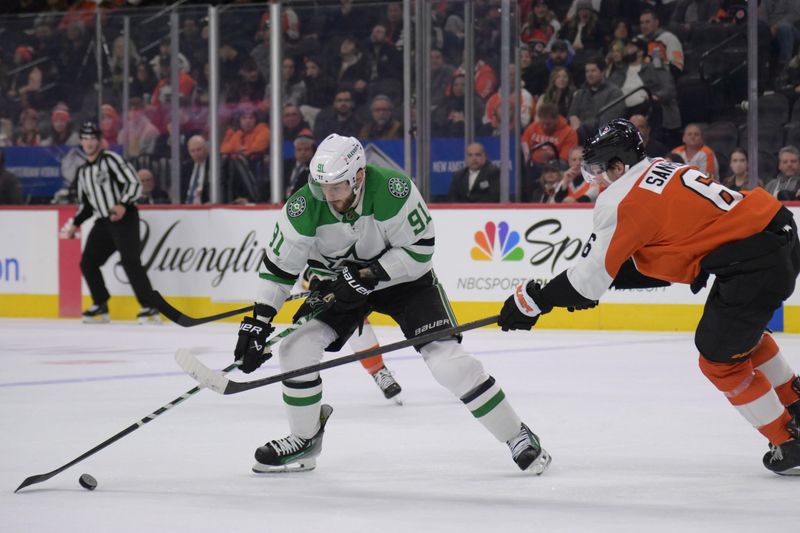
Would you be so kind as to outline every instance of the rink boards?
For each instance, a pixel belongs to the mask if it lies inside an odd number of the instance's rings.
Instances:
[[[592,206],[446,206],[430,206],[436,230],[435,270],[449,296],[459,321],[470,321],[498,312],[504,299],[519,282],[533,278],[546,282],[579,259],[592,225]],[[272,238],[278,208],[252,207],[147,207],[141,209],[143,246],[142,259],[152,283],[171,303],[189,315],[203,316],[252,303],[259,281],[256,274],[260,260]],[[76,209],[70,207],[46,207],[0,208],[0,317],[76,317],[89,301],[87,288],[82,284],[79,267],[81,240],[59,240],[58,231]],[[609,291],[596,309],[574,313],[558,310],[544,317],[537,327],[568,329],[612,329],[665,331],[689,331],[696,327],[708,289],[694,296],[685,285],[671,287],[637,291]],[[109,302],[112,318],[132,319],[139,308],[115,253],[102,270],[113,299]],[[771,322],[773,329],[800,333],[800,294],[794,294]],[[288,302],[277,320],[288,321],[299,304]],[[377,324],[391,324],[389,318],[374,314],[371,320]],[[82,240],[89,233],[91,221],[82,228]],[[800,207],[790,206],[796,216]]]

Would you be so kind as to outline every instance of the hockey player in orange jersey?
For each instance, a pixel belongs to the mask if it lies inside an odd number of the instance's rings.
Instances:
[[[541,315],[556,307],[591,308],[608,288],[641,288],[677,283],[689,283],[696,294],[705,285],[710,274],[716,275],[695,334],[695,343],[700,353],[700,371],[726,396],[729,401],[771,444],[763,459],[764,466],[777,474],[800,475],[800,380],[787,362],[771,335],[764,330],[776,308],[793,292],[800,265],[800,245],[792,213],[762,189],[745,192],[731,191],[691,166],[677,164],[661,159],[647,159],[639,132],[629,121],[616,118],[585,142],[582,169],[586,180],[605,180],[610,186],[596,199],[593,230],[578,262],[543,287],[532,281],[518,287],[505,303],[498,322],[502,329],[531,329]]]

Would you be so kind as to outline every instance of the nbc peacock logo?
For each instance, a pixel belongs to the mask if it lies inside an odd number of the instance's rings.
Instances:
[[[524,252],[522,248],[518,246],[521,237],[517,231],[510,231],[508,223],[503,221],[496,225],[490,221],[485,224],[484,229],[476,232],[474,238],[476,246],[472,247],[470,255],[473,260],[482,261],[490,261],[498,258],[503,261],[521,261],[524,257]]]

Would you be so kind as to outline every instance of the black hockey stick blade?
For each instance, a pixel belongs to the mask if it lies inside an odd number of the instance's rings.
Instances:
[[[235,394],[279,382],[299,376],[304,375],[339,366],[379,354],[384,354],[411,346],[424,344],[467,331],[496,323],[500,316],[495,315],[447,329],[434,332],[417,337],[378,347],[287,372],[247,382],[238,382],[229,379],[221,373],[206,367],[187,350],[181,350],[176,355],[176,359],[181,367],[202,385],[214,391],[224,395]]]
[[[252,311],[254,307],[253,305],[209,316],[197,318],[191,317],[181,312],[166,301],[157,290],[153,290],[151,297],[151,302],[154,307],[171,321],[183,327],[191,327]]]
[[[42,474],[34,475],[25,479],[14,492],[16,493],[22,489],[31,485],[43,482],[51,478],[78,463],[100,451],[146,424],[170,409],[181,403],[201,390],[204,386],[198,385],[129,426],[68,463],[52,471]],[[237,364],[232,364],[221,371],[228,372],[238,367]]]

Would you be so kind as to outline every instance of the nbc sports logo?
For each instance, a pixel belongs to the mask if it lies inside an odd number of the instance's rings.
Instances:
[[[517,246],[520,241],[520,236],[518,232],[509,230],[508,222],[502,221],[497,225],[493,222],[487,222],[482,230],[476,232],[474,238],[476,246],[472,247],[470,255],[473,260],[482,261],[490,261],[498,258],[503,261],[521,261],[524,257],[524,252],[522,248]]]

